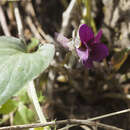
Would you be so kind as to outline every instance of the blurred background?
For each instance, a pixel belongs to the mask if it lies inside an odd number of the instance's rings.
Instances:
[[[0,0],[0,35],[14,36],[18,37],[16,21],[14,14],[14,2],[18,4],[18,6],[22,20],[24,36],[28,45],[33,42],[48,43],[53,43],[56,48],[56,52],[55,57],[49,68],[35,80],[36,87],[39,101],[48,121],[73,118],[71,119],[86,119],[121,110],[129,108],[130,102],[130,50],[130,0],[13,0]],[[61,33],[70,38],[72,38],[72,31],[78,28],[81,23],[85,23],[90,26],[91,26],[96,36],[99,29],[103,29],[103,35],[101,40],[109,49],[109,56],[100,63],[95,63],[93,69],[89,70],[80,63],[78,58],[73,56],[72,53],[65,49],[57,43],[54,34],[56,32]],[[26,92],[26,88],[24,88],[16,95],[0,107],[0,126],[23,124],[38,122],[38,120],[33,106]],[[107,124],[130,130],[130,114],[128,113],[99,120],[97,121]],[[68,130],[82,130],[86,129],[95,130],[94,128],[85,128],[81,126],[74,126]]]

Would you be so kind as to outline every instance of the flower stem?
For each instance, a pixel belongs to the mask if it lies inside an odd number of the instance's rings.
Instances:
[[[29,85],[27,92],[28,90],[28,94],[32,101],[36,110],[36,111],[41,123],[46,123],[47,122],[43,112],[42,112],[38,99],[36,92],[35,86],[33,81],[31,81],[30,80]],[[48,127],[44,127],[43,130],[51,130],[50,127],[46,126]]]

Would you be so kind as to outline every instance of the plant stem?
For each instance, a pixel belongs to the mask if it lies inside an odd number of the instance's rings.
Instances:
[[[30,82],[29,83],[29,87],[27,91],[28,91],[29,96],[31,99],[35,107],[37,113],[40,120],[40,122],[46,122],[46,120],[45,116],[44,116],[42,111],[40,107],[40,105],[38,101],[38,96],[37,98],[36,90],[34,86],[34,82],[32,81]]]
[[[41,123],[47,123],[46,119],[41,109],[38,99],[36,92],[35,86],[33,81],[31,81],[30,80],[29,85],[27,92],[28,90],[28,94],[32,101],[36,110],[36,111]],[[46,126],[48,127],[44,127],[44,130],[50,130],[50,127]]]

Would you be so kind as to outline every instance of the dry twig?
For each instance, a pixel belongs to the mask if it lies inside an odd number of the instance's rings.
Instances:
[[[92,121],[97,120],[108,117],[113,116],[124,113],[129,112],[130,112],[130,109],[127,109],[120,111],[107,114],[100,116],[88,119],[88,121]]]
[[[42,28],[40,24],[37,19],[35,11],[32,3],[30,2],[29,1],[26,8],[25,8],[27,13],[29,14],[26,19],[26,21],[28,25],[35,37],[36,37],[42,42],[53,42],[54,41],[52,37],[51,36],[46,34]]]
[[[3,30],[5,35],[7,36],[11,36],[11,35],[8,28],[6,20],[3,9],[2,10],[2,6],[0,6],[0,20],[1,26]]]
[[[21,18],[20,13],[18,8],[17,3],[14,2],[13,4],[14,6],[14,12],[16,20],[18,31],[19,38],[23,41],[24,41],[25,44],[23,32],[23,27]]]
[[[76,8],[76,4],[77,0],[71,0],[71,1],[67,9],[63,12],[62,19],[62,27],[60,32],[63,34],[66,34],[64,35],[68,34],[68,30],[70,29],[68,29],[70,26],[70,22],[73,15],[73,11],[74,12]]]
[[[6,127],[1,127],[0,130],[19,130],[27,128],[34,128],[41,127],[50,126],[61,125],[61,124],[63,125],[70,124],[68,125],[72,124],[85,125],[94,126],[106,129],[113,130],[124,130],[113,126],[102,124],[103,123],[93,122],[91,120],[91,122],[87,120],[79,120],[73,119],[69,119],[67,120],[55,121],[44,123],[27,124],[23,125],[10,126]]]
[[[28,25],[35,37],[39,39],[41,42],[45,42],[39,33],[37,29],[33,23],[31,18],[32,17],[28,16],[26,17],[26,21]]]

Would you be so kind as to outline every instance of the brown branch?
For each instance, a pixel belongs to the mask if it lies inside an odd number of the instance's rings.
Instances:
[[[0,20],[1,26],[5,35],[7,36],[11,36],[11,35],[8,28],[6,20],[3,9],[2,10],[2,6],[0,6]]]
[[[73,119],[69,119],[67,120],[55,121],[44,123],[27,124],[23,125],[9,126],[5,127],[1,127],[0,130],[19,130],[27,128],[34,128],[41,127],[50,126],[61,125],[61,124],[63,125],[70,124],[68,125],[72,124],[85,125],[94,126],[107,129],[114,130],[123,130],[123,129],[108,125],[102,124],[103,123],[94,122],[90,121],[92,122],[85,120],[79,120]]]

